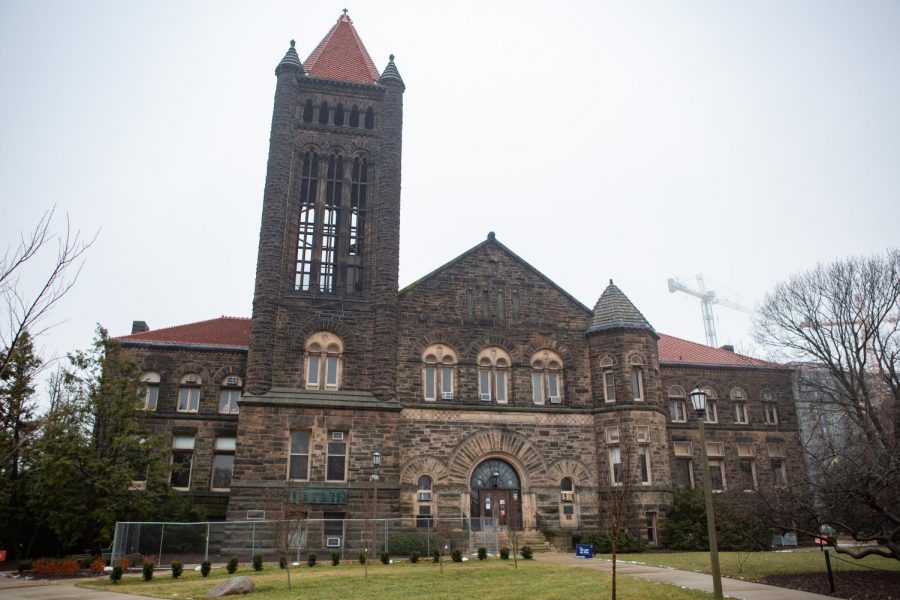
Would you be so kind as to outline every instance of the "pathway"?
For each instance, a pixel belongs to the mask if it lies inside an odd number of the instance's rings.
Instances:
[[[5,600],[133,600],[146,597],[102,591],[95,589],[76,587],[77,583],[94,579],[40,580],[31,580],[15,579],[0,575],[0,599]]]
[[[618,562],[617,574],[713,593],[712,575],[674,569]],[[745,600],[835,600],[834,597],[736,579],[722,577],[723,593],[727,597]],[[581,559],[572,554],[554,553],[535,554],[534,558],[540,562],[592,569],[611,574],[612,566],[611,561],[602,559]]]

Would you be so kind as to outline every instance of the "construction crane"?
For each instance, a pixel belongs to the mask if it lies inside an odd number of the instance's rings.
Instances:
[[[697,289],[690,288],[677,279],[668,278],[668,289],[671,294],[678,291],[700,298],[707,345],[713,347],[718,347],[713,310],[713,305],[717,304],[750,314],[753,314],[753,310],[739,304],[717,296],[715,292],[706,289],[702,274],[696,274]]]

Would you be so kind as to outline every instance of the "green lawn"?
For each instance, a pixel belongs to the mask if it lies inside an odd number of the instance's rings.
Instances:
[[[755,580],[770,574],[809,572],[825,572],[825,559],[820,551],[799,550],[787,552],[754,552],[750,553],[738,552],[720,552],[720,565],[723,576],[742,578],[748,580]],[[710,573],[709,552],[681,552],[679,553],[659,553],[619,554],[617,559],[656,566],[669,567],[683,570]],[[900,570],[900,561],[873,556],[857,561],[845,555],[837,555],[832,550],[831,561],[833,570],[866,570],[868,566],[880,569]],[[610,555],[601,555],[602,558],[610,558]],[[740,563],[743,559],[743,569]]]
[[[267,566],[261,574],[248,568],[240,569],[237,574],[250,576],[256,584],[256,591],[251,598],[262,600],[307,598],[344,600],[348,598],[435,599],[477,598],[492,595],[503,598],[537,600],[541,599],[610,598],[610,576],[591,570],[520,561],[516,570],[511,562],[494,559],[483,562],[445,563],[442,575],[439,566],[429,562],[385,566],[380,564],[370,566],[367,582],[361,565],[333,567],[328,565],[292,569],[293,590],[288,591],[285,572],[275,566]],[[215,569],[208,579],[204,579],[196,572],[187,572],[178,580],[172,580],[169,571],[158,571],[151,583],[143,582],[139,575],[128,575],[116,586],[106,579],[88,585],[121,592],[170,599],[201,598],[220,581],[230,576],[223,569]],[[661,597],[671,600],[710,599],[710,594],[619,576],[618,597],[622,600],[633,600]]]

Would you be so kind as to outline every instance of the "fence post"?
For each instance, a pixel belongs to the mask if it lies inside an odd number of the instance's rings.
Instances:
[[[388,520],[386,517],[384,520],[384,552],[390,553],[389,552],[388,529]]]
[[[163,547],[164,531],[165,527],[165,523],[161,523],[161,528],[160,545],[158,558],[157,565],[161,565],[162,563],[161,558]]]
[[[251,543],[251,551],[250,560],[252,564],[253,557],[255,554],[255,522],[256,521],[252,522]]]
[[[208,562],[209,539],[210,537],[210,523],[208,522],[207,521],[205,551],[204,560]]]
[[[117,547],[117,543],[119,539],[120,531],[120,526],[121,522],[117,522],[116,525],[110,556],[110,565],[113,566],[115,565],[115,560]]]

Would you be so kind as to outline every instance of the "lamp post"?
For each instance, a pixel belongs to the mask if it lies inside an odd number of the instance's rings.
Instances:
[[[714,599],[723,600],[723,595],[718,552],[716,531],[712,497],[711,483],[704,425],[706,412],[707,394],[698,386],[689,394],[699,425],[699,438],[701,449],[701,457],[708,532]]]
[[[375,472],[370,476],[370,480],[373,484],[372,523],[372,532],[374,532],[376,526],[374,522],[377,516],[378,508],[377,509],[378,495],[378,483],[380,479],[378,472],[382,460],[382,456],[377,450],[372,453],[371,461]],[[366,557],[365,568],[365,577],[367,581],[367,576],[369,557],[369,548],[374,542],[374,534],[369,539],[365,552]]]

